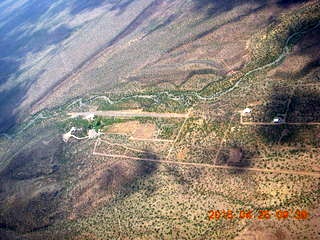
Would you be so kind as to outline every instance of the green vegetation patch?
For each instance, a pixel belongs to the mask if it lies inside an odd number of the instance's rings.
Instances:
[[[314,4],[309,4],[297,10],[292,11],[282,16],[276,21],[267,27],[267,28],[253,36],[250,48],[253,61],[248,67],[251,69],[255,68],[257,65],[260,66],[264,65],[273,61],[280,55],[287,42],[288,39],[292,34],[301,32],[302,33],[307,30],[315,26],[319,22],[320,18],[320,3],[316,3]],[[293,44],[297,42],[297,38],[293,38],[289,44]]]
[[[122,97],[117,99],[112,99],[112,103],[104,101],[98,101],[98,110],[104,111],[111,110],[141,109],[144,111],[153,112],[184,112],[193,104],[195,100],[188,96],[186,92],[182,91],[177,91],[173,92],[154,92],[146,93],[139,95],[135,95]]]
[[[132,119],[112,118],[108,118],[104,117],[96,116],[93,121],[89,121],[82,118],[81,117],[71,118],[65,121],[60,122],[59,121],[58,126],[61,131],[65,132],[69,131],[72,127],[79,128],[80,128],[85,132],[89,129],[94,129],[97,131],[100,129],[104,129],[116,123],[120,123],[132,120]]]

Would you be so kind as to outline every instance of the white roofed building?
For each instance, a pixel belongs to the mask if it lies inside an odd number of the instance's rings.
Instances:
[[[245,108],[243,111],[243,114],[250,114],[252,111],[253,110],[249,108]]]
[[[273,119],[273,123],[283,123],[284,121],[285,120],[281,117],[276,117]]]
[[[92,113],[91,113],[87,115],[83,118],[89,121],[93,121],[95,117],[96,116]]]

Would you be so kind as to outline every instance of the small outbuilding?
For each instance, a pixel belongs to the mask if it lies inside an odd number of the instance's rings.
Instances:
[[[243,111],[243,114],[250,114],[252,111],[253,110],[249,108],[245,108]]]
[[[103,134],[101,133],[99,129],[98,133],[95,129],[89,129],[88,132],[88,137],[89,139],[93,139],[98,137]]]
[[[281,117],[276,117],[273,119],[273,123],[280,124],[278,123],[283,123],[284,121],[285,120]]]
[[[95,117],[95,115],[91,113],[87,115],[83,118],[89,121],[93,121]]]

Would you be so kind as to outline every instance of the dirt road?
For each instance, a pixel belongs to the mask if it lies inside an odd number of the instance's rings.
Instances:
[[[188,114],[187,113],[183,114],[177,113],[166,113],[148,112],[144,112],[140,110],[125,110],[123,111],[102,111],[82,112],[71,112],[67,114],[71,116],[72,117],[79,117],[77,116],[84,117],[91,115],[89,114],[94,114],[95,116],[110,117],[120,117],[124,118],[137,117],[144,117],[165,118],[187,118]]]
[[[199,167],[212,168],[219,169],[232,170],[249,171],[256,172],[285,174],[294,175],[309,176],[313,177],[320,178],[320,172],[301,171],[289,170],[266,169],[261,168],[243,167],[220,165],[206,164],[200,163],[180,162],[161,159],[146,159],[135,157],[131,157],[123,155],[112,155],[100,153],[93,151],[93,155],[104,157],[118,158],[127,159],[138,161],[158,162],[159,163],[171,164],[189,166]]]
[[[279,123],[269,122],[244,122],[243,119],[243,114],[242,112],[238,112],[240,113],[240,123],[241,125],[258,126],[270,126],[287,125],[294,125],[298,126],[309,125],[320,125],[320,122],[283,122]]]
[[[267,126],[284,125],[294,125],[298,126],[307,125],[320,125],[320,122],[304,122],[306,123],[300,122],[295,123],[293,122],[289,123],[283,122],[285,123],[281,123],[265,122],[243,122],[239,124],[243,125],[260,126]]]

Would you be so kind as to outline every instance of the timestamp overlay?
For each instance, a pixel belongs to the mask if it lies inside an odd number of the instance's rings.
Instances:
[[[242,219],[247,220],[251,219],[268,220],[273,219],[284,220],[289,219],[302,220],[306,220],[310,218],[310,214],[307,210],[303,209],[290,209],[268,210],[263,210],[265,209],[257,210],[238,210],[236,211],[228,209],[224,209],[220,210],[212,210],[208,211],[208,215],[207,216],[209,221],[221,220],[226,219],[224,220]]]

